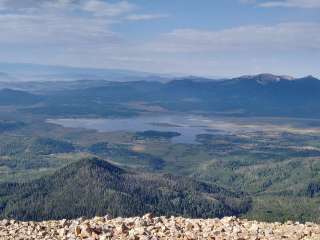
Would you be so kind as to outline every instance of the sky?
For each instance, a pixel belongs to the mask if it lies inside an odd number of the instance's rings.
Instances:
[[[197,75],[202,76],[234,76],[263,73],[270,73],[300,77],[308,75],[320,76],[320,0],[129,0],[125,1],[107,0],[0,0],[0,62],[13,62],[69,66],[134,70],[158,73]]]

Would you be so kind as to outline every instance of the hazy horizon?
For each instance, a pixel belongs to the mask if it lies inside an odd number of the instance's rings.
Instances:
[[[57,69],[67,69],[71,74],[73,69],[76,75],[77,70],[83,72],[88,71],[88,76],[95,77],[92,75],[90,75],[90,71],[108,71],[116,73],[125,73],[134,77],[135,75],[144,76],[155,76],[167,78],[168,80],[193,77],[198,78],[207,78],[212,80],[216,80],[229,79],[247,76],[252,76],[268,74],[278,76],[291,77],[295,79],[311,76],[319,79],[320,75],[314,75],[310,74],[302,75],[292,75],[285,73],[262,72],[258,72],[249,74],[237,75],[231,75],[226,73],[222,75],[198,74],[193,74],[173,72],[165,72],[167,73],[155,72],[141,71],[133,69],[109,68],[86,67],[63,65],[39,64],[32,63],[14,62],[0,62],[0,74],[6,74],[10,77],[19,77],[21,74],[28,77],[27,71],[30,75],[30,70],[37,68]],[[26,78],[25,80],[17,78],[15,80],[24,81],[32,81],[38,79],[32,79]],[[41,74],[34,72],[30,77],[35,76],[41,76]],[[10,66],[11,70],[6,69],[3,65],[7,65]],[[30,69],[26,71],[20,69],[22,65],[22,68],[26,68],[30,67]],[[53,77],[55,73],[48,71],[48,77],[52,74]],[[100,80],[107,80],[102,77]],[[99,79],[94,78],[91,80],[97,80]],[[48,79],[49,82],[53,79]],[[81,81],[81,78],[77,79]],[[13,80],[12,78],[7,80]],[[62,79],[56,79],[59,81]],[[45,76],[45,73],[42,74]]]
[[[200,2],[195,0],[185,1],[180,0],[166,1],[130,0],[126,1],[112,0],[50,0],[38,1],[0,0],[0,49],[1,53],[0,62],[9,62],[107,69],[121,69],[163,74],[173,74],[228,77],[262,73],[283,74],[298,77],[309,75],[320,76],[318,64],[320,57],[320,0],[237,0],[215,1],[205,0]]]

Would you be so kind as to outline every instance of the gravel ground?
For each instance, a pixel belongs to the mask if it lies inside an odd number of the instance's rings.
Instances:
[[[45,239],[50,240],[76,240],[80,239],[95,240],[117,239],[140,240],[148,240],[177,239],[190,240],[194,239],[231,240],[264,240],[287,239],[292,240],[305,239],[320,240],[320,225],[309,223],[301,224],[297,222],[275,223],[266,223],[246,220],[233,217],[226,217],[222,219],[190,219],[179,217],[153,217],[150,213],[142,217],[124,218],[96,217],[92,219],[83,219],[36,222],[21,222],[13,220],[4,220],[0,221],[0,240],[12,239],[19,240],[41,240]]]

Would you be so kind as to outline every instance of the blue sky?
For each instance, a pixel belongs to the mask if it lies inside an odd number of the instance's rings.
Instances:
[[[284,74],[296,76],[313,75],[320,77],[320,0],[169,0],[129,0],[125,1],[105,0],[0,0],[0,62],[18,62],[102,68],[118,68],[163,73],[176,73],[209,76],[234,76],[269,72],[276,74]]]

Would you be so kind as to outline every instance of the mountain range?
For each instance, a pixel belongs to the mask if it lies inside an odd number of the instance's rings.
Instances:
[[[17,92],[11,91],[14,96],[11,100],[14,104],[15,99],[25,98],[32,102],[41,102],[44,103],[31,109],[34,112],[51,115],[49,109],[55,109],[59,108],[63,114],[71,110],[72,105],[74,109],[85,108],[91,113],[99,115],[98,109],[105,105],[116,104],[123,106],[129,103],[138,102],[153,106],[159,106],[170,111],[187,112],[197,112],[238,116],[266,116],[320,118],[320,82],[317,78],[310,76],[296,79],[286,76],[279,76],[268,74],[253,75],[217,81],[199,78],[176,79],[165,83],[157,81],[140,81],[120,82],[97,80],[58,82],[36,82],[20,84],[5,84],[5,88],[14,88]],[[1,102],[10,103],[7,89],[2,89],[1,94],[2,98]],[[26,91],[32,92],[34,101],[31,101],[32,96]],[[18,89],[23,97],[19,98]]]

